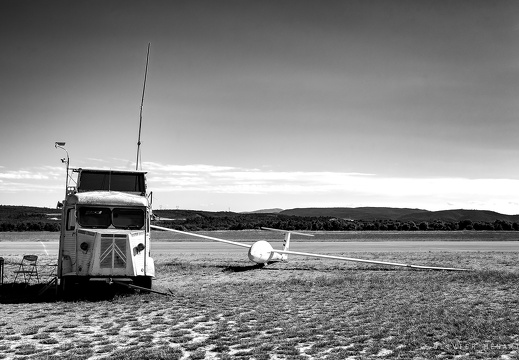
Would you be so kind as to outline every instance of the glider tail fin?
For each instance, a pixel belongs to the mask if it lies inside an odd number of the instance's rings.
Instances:
[[[284,230],[265,227],[261,227],[261,229],[271,231],[284,233],[285,235],[283,246],[283,251],[289,251],[290,242],[291,234],[301,235],[306,236],[313,236],[312,234],[302,233],[289,230]],[[288,256],[289,255],[285,254],[276,253],[281,259],[282,261],[286,261]]]
[[[290,242],[291,232],[285,232],[285,236],[283,246],[283,251],[287,251],[289,250]],[[288,256],[287,254],[282,254],[282,260],[287,260]]]

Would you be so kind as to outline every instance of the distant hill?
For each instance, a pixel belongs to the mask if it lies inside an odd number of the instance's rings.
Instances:
[[[398,219],[404,221],[429,221],[438,220],[455,222],[469,219],[474,222],[492,222],[496,220],[501,220],[513,222],[519,222],[519,215],[513,215],[501,214],[493,211],[483,210],[470,210],[459,209],[455,210],[427,211],[422,213],[405,215]]]
[[[496,220],[504,220],[514,222],[519,222],[519,215],[508,215],[486,210],[465,210],[461,209],[455,210],[430,211],[421,209],[398,208],[378,207],[369,207],[345,208],[299,208],[281,211],[280,215],[316,217],[333,217],[342,219],[371,221],[376,220],[388,220],[411,221],[417,222],[438,220],[456,222],[464,220],[492,222]]]
[[[277,214],[283,211],[283,209],[278,208],[274,208],[272,209],[265,209],[248,212],[242,212],[245,214]]]
[[[230,212],[226,211],[216,212],[205,211],[193,210],[181,210],[183,209],[175,210],[171,210],[165,209],[163,210],[153,209],[153,214],[162,218],[177,219],[190,219],[198,217],[232,217],[238,215],[238,213]]]
[[[355,208],[339,207],[337,208],[298,208],[287,210],[280,212],[281,215],[316,217],[332,217],[353,220],[396,220],[403,216],[413,214],[425,212],[427,210],[402,208],[376,207],[361,207]]]
[[[466,210],[462,209],[452,210],[431,211],[420,209],[383,207],[335,207],[333,208],[298,208],[283,210],[278,208],[264,209],[241,214],[227,211],[216,212],[193,210],[154,210],[155,214],[161,217],[176,219],[182,219],[200,217],[233,217],[245,214],[274,214],[290,216],[313,217],[330,217],[342,219],[371,221],[376,220],[391,220],[420,222],[425,221],[429,222],[436,220],[455,222],[463,220],[490,222],[501,220],[519,223],[519,215],[508,215],[486,210]],[[23,206],[0,205],[0,221],[18,222],[23,221],[45,221],[54,220],[61,217],[61,210],[50,208]]]

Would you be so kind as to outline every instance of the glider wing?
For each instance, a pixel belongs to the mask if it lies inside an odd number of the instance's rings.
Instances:
[[[194,233],[177,230],[153,225],[149,226],[154,229],[168,231],[187,235],[202,238],[219,242],[226,243],[232,245],[248,248],[250,248],[252,245],[247,244],[243,243],[226,240],[208,236]]]
[[[310,253],[298,252],[283,250],[272,250],[275,252],[283,254],[292,255],[311,257],[330,259],[340,260],[347,261],[368,263],[385,265],[405,267],[417,269],[441,270],[454,271],[467,271],[470,269],[439,267],[425,266],[400,263],[387,262],[381,261],[360,259],[328,255],[316,254]]]

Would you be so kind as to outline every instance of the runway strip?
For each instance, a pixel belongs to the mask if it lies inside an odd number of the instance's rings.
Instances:
[[[514,252],[519,251],[519,242],[512,241],[416,241],[352,242],[298,242],[293,240],[290,249],[294,251],[328,254],[335,254],[353,252],[438,252],[442,251],[453,252],[476,251],[485,252],[493,251],[500,252]],[[246,249],[215,242],[162,242],[152,242],[152,256],[156,254],[176,256],[184,253],[195,254],[225,253],[234,254],[246,253]],[[8,242],[2,241],[0,245],[0,256],[32,254],[57,256],[58,250],[58,242]],[[273,248],[282,249],[282,242],[272,242]]]

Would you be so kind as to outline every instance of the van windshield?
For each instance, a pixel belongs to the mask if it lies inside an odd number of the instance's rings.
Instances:
[[[144,213],[142,209],[135,209],[117,208],[112,209],[112,223],[115,228],[135,229],[139,229],[143,227],[145,218]]]
[[[121,229],[141,229],[145,223],[145,215],[143,209],[119,208],[85,207],[81,207],[78,212],[78,222],[82,227],[89,228],[108,228],[111,226]]]
[[[83,207],[79,209],[79,216],[78,221],[81,226],[89,228],[108,228],[111,224],[111,212],[110,208],[88,207]]]

